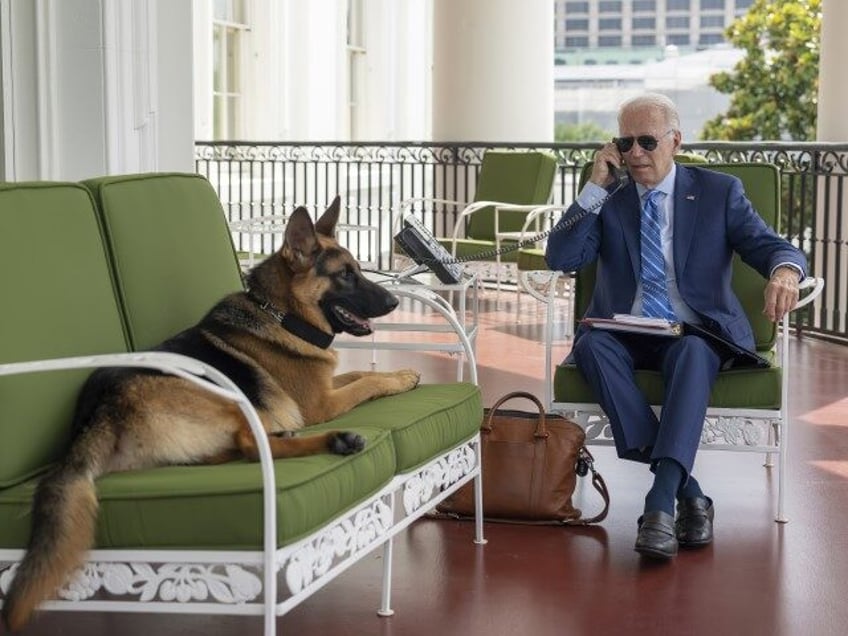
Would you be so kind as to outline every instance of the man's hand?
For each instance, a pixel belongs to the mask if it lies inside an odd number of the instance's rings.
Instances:
[[[800,276],[797,270],[788,266],[781,266],[774,271],[765,289],[765,303],[763,312],[771,321],[776,322],[782,318],[786,313],[794,308],[799,298],[799,283]]]
[[[623,163],[622,158],[614,143],[610,142],[601,147],[603,148],[595,154],[592,172],[589,180],[599,186],[606,188],[613,182],[614,178],[609,169],[608,164],[612,164],[615,168],[623,167]]]

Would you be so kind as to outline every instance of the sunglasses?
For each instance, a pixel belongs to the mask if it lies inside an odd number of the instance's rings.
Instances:
[[[641,135],[634,138],[633,136],[613,138],[613,142],[620,153],[625,153],[631,150],[635,141],[643,149],[650,152],[656,149],[661,139],[672,133],[674,129],[670,129],[658,138],[651,135]]]

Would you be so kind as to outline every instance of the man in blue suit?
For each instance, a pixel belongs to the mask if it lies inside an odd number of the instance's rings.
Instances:
[[[663,95],[650,93],[627,100],[619,109],[619,136],[597,153],[589,181],[564,216],[590,211],[570,229],[550,234],[545,257],[551,270],[574,271],[597,261],[596,283],[586,316],[608,318],[617,313],[643,315],[693,323],[751,350],[755,347],[751,325],[731,287],[731,260],[734,252],[767,279],[763,313],[775,322],[798,303],[798,282],[805,276],[806,262],[802,253],[768,227],[753,208],[737,178],[698,167],[676,164],[673,159],[681,144],[679,117],[674,103]],[[700,335],[670,337],[606,331],[582,326],[578,329],[571,357],[592,389],[609,420],[619,457],[649,463],[655,477],[639,521],[635,550],[648,557],[667,559],[676,555],[679,546],[701,546],[712,542],[714,507],[691,472],[698,447],[711,389],[724,362],[723,353]],[[634,381],[634,367],[661,371],[665,387],[663,407],[658,419]],[[631,178],[623,186],[613,171],[626,168]]]

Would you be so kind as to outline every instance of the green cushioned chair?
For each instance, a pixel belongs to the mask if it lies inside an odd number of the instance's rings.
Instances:
[[[501,151],[489,150],[483,155],[472,202],[463,202],[440,199],[428,201],[443,205],[454,204],[462,207],[453,228],[451,236],[437,238],[454,256],[495,265],[494,277],[498,284],[507,277],[502,276],[502,264],[511,263],[513,268],[518,256],[517,251],[509,251],[501,255],[494,253],[502,246],[515,245],[529,213],[537,207],[550,202],[558,162],[553,154],[539,151]],[[408,207],[428,200],[410,199],[401,203],[399,223]]]
[[[701,441],[701,448],[748,450],[767,453],[768,466],[774,453],[778,453],[780,462],[777,520],[784,521],[784,490],[787,437],[787,379],[782,370],[788,362],[788,329],[784,326],[780,357],[776,354],[777,326],[762,315],[763,294],[766,282],[757,272],[741,261],[737,255],[734,259],[732,285],[743,306],[754,331],[757,351],[773,363],[767,369],[738,369],[720,373],[712,392]],[[552,324],[557,319],[549,306],[546,339],[548,353],[547,384],[551,411],[569,414],[586,429],[590,442],[611,444],[612,440],[606,417],[600,408],[592,391],[574,364],[558,364],[551,379]],[[780,217],[780,175],[776,166],[768,164],[733,163],[729,164],[708,164],[707,168],[736,176],[742,181],[747,195],[766,223],[779,231]],[[577,321],[584,315],[591,297],[595,276],[595,264],[576,272],[573,315]],[[636,371],[637,382],[652,405],[660,409],[664,390],[660,372]],[[820,293],[823,283],[821,279],[808,278],[804,284],[804,290],[812,290],[803,297],[799,307],[809,303]],[[581,184],[587,179],[591,169],[590,164],[583,169]]]

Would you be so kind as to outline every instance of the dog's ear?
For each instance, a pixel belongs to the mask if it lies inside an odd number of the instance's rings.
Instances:
[[[315,229],[318,233],[331,238],[335,236],[335,227],[338,221],[340,209],[340,197],[338,194],[330,205],[318,220],[315,225]]]
[[[285,241],[281,251],[284,259],[288,262],[293,271],[303,271],[312,266],[314,255],[319,250],[319,245],[312,220],[306,208],[301,206],[295,209],[287,221],[285,229]]]

